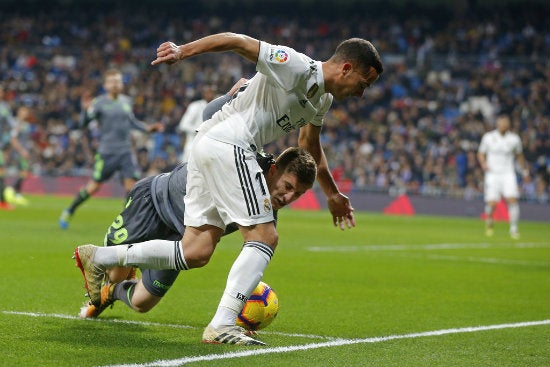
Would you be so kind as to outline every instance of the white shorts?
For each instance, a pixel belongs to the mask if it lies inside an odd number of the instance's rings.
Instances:
[[[191,154],[189,159],[185,201],[185,225],[196,227],[206,224],[214,225],[225,230],[226,225],[234,222],[244,226],[249,226],[273,221],[274,217],[268,187],[261,169],[256,160],[256,153],[251,149],[246,149],[230,144],[221,142],[200,134],[194,141]]]
[[[484,199],[486,203],[491,201],[496,202],[500,201],[502,197],[507,198],[519,198],[519,193],[516,175],[514,173],[510,174],[502,174],[486,173],[484,181]]]

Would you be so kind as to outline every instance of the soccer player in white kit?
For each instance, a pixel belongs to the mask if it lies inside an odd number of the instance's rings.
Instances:
[[[496,125],[496,129],[488,132],[483,135],[478,151],[478,159],[482,168],[485,173],[484,182],[484,192],[486,223],[486,235],[491,237],[494,233],[493,226],[493,215],[496,205],[502,197],[506,200],[508,206],[510,225],[510,236],[514,239],[519,239],[518,223],[520,214],[518,201],[519,195],[515,166],[515,158],[521,166],[523,176],[529,175],[522,152],[522,144],[518,135],[510,131],[510,120],[508,116],[502,115],[497,118]]]
[[[217,244],[227,223],[238,223],[244,242],[242,250],[229,272],[227,283],[216,313],[203,334],[203,342],[248,345],[265,345],[245,334],[244,330],[234,325],[236,318],[253,290],[261,279],[278,243],[269,193],[261,169],[255,160],[256,152],[266,144],[299,128],[299,145],[307,150],[314,158],[318,167],[317,179],[327,198],[327,204],[333,218],[333,224],[342,228],[356,226],[352,207],[348,198],[340,192],[331,175],[320,141],[323,118],[334,98],[340,100],[353,96],[362,97],[366,89],[374,83],[383,71],[381,59],[375,47],[365,39],[353,38],[341,43],[329,60],[323,62],[314,60],[288,47],[270,44],[242,34],[219,33],[180,46],[167,41],[157,48],[157,58],[151,65],[166,63],[171,64],[203,53],[231,51],[256,64],[257,73],[235,93],[233,99],[209,120],[204,122],[194,140],[188,163],[188,177],[185,200],[186,211],[184,222],[187,227],[181,241],[157,243],[153,249],[138,245],[128,247],[127,253],[139,252],[144,264],[150,261],[149,269],[170,258],[167,268],[186,270],[186,264],[182,264],[183,248],[190,246],[210,251]],[[81,246],[74,252],[81,260],[88,286],[101,282],[93,278],[102,276],[102,270],[95,259],[95,252]],[[121,253],[119,265],[128,265],[123,259],[129,257]]]
[[[183,162],[187,162],[189,157],[193,140],[196,134],[196,130],[203,121],[203,112],[207,104],[214,99],[216,92],[215,87],[211,85],[204,85],[201,90],[201,98],[190,103],[187,108],[180,121],[178,128],[179,131],[185,134],[185,143],[181,161]]]

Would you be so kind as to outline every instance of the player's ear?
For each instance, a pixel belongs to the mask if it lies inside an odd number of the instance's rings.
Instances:
[[[278,169],[275,163],[272,163],[269,168],[267,172],[268,177],[272,177],[276,175],[278,171]]]
[[[348,62],[344,62],[341,67],[342,72],[345,76],[353,71],[353,66],[352,64]]]

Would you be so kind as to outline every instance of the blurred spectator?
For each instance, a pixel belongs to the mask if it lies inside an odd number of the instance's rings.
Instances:
[[[373,40],[383,56],[387,71],[364,98],[334,105],[326,119],[322,139],[329,164],[343,180],[351,180],[354,190],[407,190],[410,194],[449,195],[471,199],[481,198],[483,175],[474,157],[482,134],[493,128],[494,116],[504,112],[512,117],[512,130],[520,135],[533,176],[531,182],[522,183],[524,200],[547,203],[550,169],[550,35],[544,16],[549,6],[496,6],[488,13],[481,3],[477,8],[465,3],[464,16],[418,10],[413,16],[400,10],[396,15],[365,19],[363,12],[319,13],[318,17],[306,17],[286,12],[283,22],[274,9],[255,9],[249,23],[230,15],[244,10],[227,8],[223,18],[191,10],[183,15],[167,4],[163,11],[143,3],[132,7],[132,18],[123,5],[101,5],[91,14],[81,11],[78,5],[54,8],[35,3],[24,16],[12,9],[1,9],[0,42],[7,46],[0,49],[0,79],[13,106],[30,105],[37,114],[37,125],[33,138],[38,150],[32,172],[41,175],[90,175],[98,144],[97,128],[78,136],[70,132],[78,120],[79,98],[83,90],[98,90],[103,70],[113,66],[121,69],[128,94],[134,101],[134,114],[141,120],[163,121],[166,130],[147,139],[135,139],[135,149],[140,151],[140,166],[152,174],[172,166],[183,149],[175,127],[203,84],[216,85],[218,90],[227,90],[242,76],[251,76],[254,67],[231,55],[223,55],[222,59],[203,57],[189,60],[177,67],[148,68],[159,40],[178,35],[192,40],[225,29],[296,47],[318,59],[324,59],[341,36],[361,35]],[[295,133],[265,148],[269,153],[279,153],[285,147],[297,144]],[[6,167],[13,167],[14,161],[7,161]]]

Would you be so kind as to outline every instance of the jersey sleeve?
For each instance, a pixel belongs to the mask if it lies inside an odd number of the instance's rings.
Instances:
[[[143,122],[139,120],[138,120],[133,111],[133,104],[131,98],[127,96],[123,96],[125,97],[123,103],[127,104],[126,105],[125,109],[127,110],[127,115],[131,125],[134,129],[144,132],[147,132],[147,125]]]
[[[480,144],[478,148],[478,152],[484,154],[487,152],[487,134],[484,134],[482,137]]]
[[[275,82],[286,91],[292,90],[309,70],[309,63],[306,56],[297,52],[293,49],[285,46],[277,46],[261,41],[259,55],[256,70],[265,75],[271,80]]]
[[[93,120],[97,118],[99,109],[98,107],[100,103],[100,101],[97,97],[92,100],[92,101],[91,105],[85,110],[83,110],[80,116],[79,127],[81,128],[85,127]]]
[[[521,137],[520,139],[519,135],[515,135],[516,145],[515,143],[514,151],[516,155],[522,154],[522,146]]]
[[[332,103],[332,95],[327,93],[328,94],[324,94],[321,98],[321,105],[317,113],[314,118],[310,121],[310,123],[316,126],[322,126],[324,122],[324,118]]]

